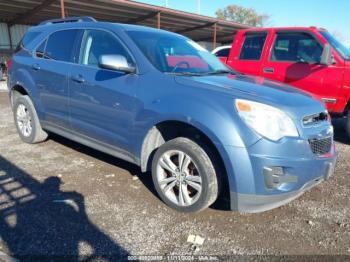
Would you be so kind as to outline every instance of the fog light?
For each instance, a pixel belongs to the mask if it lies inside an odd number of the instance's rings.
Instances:
[[[271,170],[272,168],[273,173],[278,176],[282,176],[284,175],[284,171],[282,167],[270,167]]]
[[[274,189],[278,188],[281,184],[286,183],[293,183],[297,182],[297,177],[295,176],[289,176],[285,175],[285,173],[283,167],[264,167],[263,172],[266,187],[270,189]]]

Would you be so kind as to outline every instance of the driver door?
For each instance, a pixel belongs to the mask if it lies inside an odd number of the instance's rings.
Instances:
[[[321,99],[332,97],[334,96],[334,87],[324,84],[331,69],[331,66],[322,65],[319,63],[322,55],[323,47],[321,43],[312,35],[306,32],[292,32],[278,32],[275,34],[274,41],[270,56],[264,64],[262,75],[265,77],[275,80],[280,81],[314,94]],[[329,108],[333,106],[330,104]]]
[[[105,69],[99,67],[98,62],[101,55],[121,55],[125,57],[130,64],[135,64],[126,48],[114,33],[103,30],[90,29],[85,31],[82,37],[81,45],[77,63],[72,66],[69,83],[70,91],[70,110],[71,124],[74,131],[90,139],[114,150],[120,151],[121,155],[128,155],[130,151],[130,131],[134,117],[133,113],[136,105],[135,91],[138,85],[138,76],[135,74],[126,74],[122,72]]]

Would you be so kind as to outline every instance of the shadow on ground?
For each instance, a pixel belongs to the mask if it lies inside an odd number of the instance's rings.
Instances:
[[[128,171],[132,176],[137,176],[143,184],[149,191],[153,193],[156,198],[161,201],[157,193],[153,184],[152,178],[150,173],[142,174],[140,168],[136,165],[101,152],[88,147],[65,138],[55,134],[50,133],[50,139],[56,142],[65,146],[73,149],[80,153],[87,155],[104,162],[111,164]],[[219,199],[210,207],[216,210],[230,211],[230,204],[227,192],[223,192]]]
[[[57,260],[86,260],[86,261],[103,259],[108,261],[125,259],[128,253],[92,223],[85,211],[84,196],[77,192],[65,192],[60,190],[61,179],[57,177],[48,177],[44,182],[40,182],[4,158],[0,156],[0,237],[12,255],[21,260],[41,260],[46,258],[52,260],[55,256]],[[79,257],[80,251],[84,252],[87,256]]]

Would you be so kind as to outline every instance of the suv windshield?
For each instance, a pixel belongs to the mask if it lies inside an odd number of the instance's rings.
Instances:
[[[132,31],[127,31],[128,34],[136,44],[151,63],[161,72],[186,75],[202,75],[213,74],[236,73],[220,62],[220,60],[198,44],[190,39],[180,36],[165,33]]]
[[[330,44],[344,59],[349,60],[350,60],[350,49],[346,48],[342,43],[332,36],[329,32],[325,31],[320,31],[321,35],[326,38]]]

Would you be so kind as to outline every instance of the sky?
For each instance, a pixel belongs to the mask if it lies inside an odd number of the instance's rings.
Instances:
[[[215,13],[217,9],[222,8],[231,4],[234,4],[249,8],[254,8],[259,14],[267,14],[271,17],[268,23],[268,26],[276,27],[281,26],[315,26],[325,28],[332,33],[338,32],[339,38],[346,46],[350,47],[350,0],[261,0],[200,0],[200,14],[215,17]],[[168,7],[189,12],[198,13],[198,0],[138,0],[136,1],[165,7],[165,3],[168,2]]]

